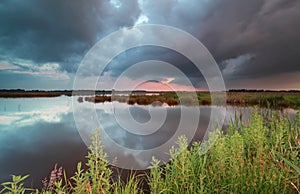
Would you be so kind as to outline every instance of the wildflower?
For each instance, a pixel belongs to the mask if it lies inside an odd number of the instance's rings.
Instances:
[[[48,183],[48,181],[46,177],[42,180],[42,182],[43,188],[46,189],[47,189]]]
[[[91,184],[90,186],[90,181],[88,181],[85,185],[87,193],[90,194],[92,193]]]
[[[260,157],[259,160],[260,164],[263,165],[265,163],[262,157]]]
[[[63,170],[61,166],[58,170],[57,168],[57,164],[55,164],[54,168],[51,172],[48,185],[47,187],[49,190],[53,190],[55,182],[59,181],[60,180],[61,180],[63,174],[62,172]]]

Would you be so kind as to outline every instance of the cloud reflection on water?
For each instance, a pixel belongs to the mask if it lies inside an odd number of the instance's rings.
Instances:
[[[0,99],[0,182],[9,180],[11,174],[31,174],[29,182],[36,186],[40,186],[42,179],[49,174],[55,163],[57,163],[67,169],[67,174],[70,175],[75,171],[77,162],[85,160],[85,156],[87,152],[87,147],[83,142],[75,126],[71,104],[71,98],[65,97],[58,97],[60,98]],[[163,143],[174,134],[174,129],[177,129],[180,117],[180,107],[157,107],[156,110],[163,108],[167,109],[167,118],[159,130],[153,134],[141,137],[122,129],[113,118],[114,110],[111,103],[96,104],[85,102],[80,104],[88,109],[95,107],[98,115],[94,120],[100,122],[104,127],[107,133],[114,141],[123,146],[134,149],[142,150],[136,154],[143,154],[143,149],[149,149]],[[201,109],[201,115],[199,125],[193,140],[201,140],[209,121],[211,108],[204,105]],[[137,156],[116,150],[109,150],[113,158],[117,156],[129,164],[146,165],[148,161],[136,160]],[[150,107],[140,106],[130,106],[131,113],[136,120],[140,122],[146,122],[150,119],[148,111]],[[234,107],[227,107],[226,124],[234,117]],[[93,123],[85,123],[88,133],[94,130]],[[239,108],[247,117],[250,108]],[[111,145],[104,140],[105,149],[112,149]],[[185,130],[189,133],[189,125],[184,125]],[[88,114],[82,113],[83,122]],[[127,108],[128,104],[118,104]],[[191,110],[193,107],[185,107]]]

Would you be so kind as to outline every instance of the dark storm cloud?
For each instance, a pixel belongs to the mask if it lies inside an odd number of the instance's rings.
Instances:
[[[154,23],[170,25],[180,28],[189,32],[200,40],[208,49],[217,61],[226,80],[248,79],[300,71],[300,66],[298,63],[300,60],[300,24],[297,19],[300,18],[300,2],[295,0],[287,1],[256,0],[250,1],[227,0],[225,1],[183,1],[167,0],[158,2],[145,0],[147,1],[140,1],[140,6],[143,14],[148,17],[150,23]],[[203,82],[204,80],[200,72],[185,58],[171,51],[167,51],[160,48],[150,49],[136,49],[123,54],[114,61],[108,71],[112,71],[112,76],[117,76],[129,66],[139,61],[146,60],[163,60],[172,64],[178,67],[191,78],[193,83]],[[180,82],[179,78],[174,80],[174,82]]]
[[[207,23],[213,23],[210,27],[206,28],[204,35],[201,38],[212,51],[217,61],[221,62],[231,58],[236,58],[240,56],[249,54],[254,56],[236,68],[236,72],[231,75],[231,78],[236,77],[252,77],[283,73],[288,72],[299,71],[300,67],[298,63],[300,60],[300,40],[299,36],[300,30],[300,23],[297,21],[300,16],[300,1],[250,1],[244,2],[231,0],[230,6],[224,3],[213,16],[208,19]],[[214,40],[220,40],[214,44]]]
[[[32,61],[38,65],[51,62],[59,63],[62,72],[74,73],[77,69],[79,62],[89,49],[99,40],[113,31],[125,27],[133,26],[143,15],[145,23],[171,25],[189,32],[201,41],[210,51],[219,65],[225,79],[231,81],[239,79],[256,79],[256,78],[300,71],[300,37],[300,24],[298,20],[300,16],[300,1],[294,0],[253,0],[249,1],[229,0],[164,0],[160,1],[142,0],[119,1],[99,0],[82,1],[78,0],[46,0],[42,1],[30,0],[25,2],[14,0],[1,0],[0,5],[0,60],[7,61],[8,58],[18,58]],[[196,84],[204,81],[199,71],[185,58],[173,52],[158,48],[154,49],[144,48],[126,52],[117,57],[106,70],[114,77],[118,76],[127,68],[133,64],[145,60],[163,60],[180,68]],[[180,83],[180,79],[176,78],[173,82]],[[136,79],[139,75],[131,78]]]
[[[127,69],[129,67],[132,65],[142,61],[151,60],[157,60],[164,61],[173,65],[177,67],[182,71],[187,74],[192,75],[197,69],[188,58],[187,58],[183,55],[173,50],[167,48],[155,46],[145,46],[141,47],[137,47],[127,50],[116,57],[108,64],[106,69],[104,70],[107,71],[112,71],[112,76],[117,76]],[[139,75],[135,75],[137,76],[132,78],[138,78]],[[188,66],[190,68],[185,68]]]
[[[108,33],[123,26],[132,26],[139,15],[140,11],[138,4],[135,0],[126,1],[118,8],[114,7],[110,1],[91,0],[87,1],[77,0],[46,0],[42,1],[38,0],[19,1],[15,0],[2,0],[0,4],[0,54],[6,58],[19,58],[32,60],[37,63],[52,62],[58,62],[65,65],[61,68],[71,72],[77,71],[73,63],[78,64],[87,50],[99,39]]]
[[[149,17],[149,21],[173,25],[185,29],[201,40],[210,51],[221,66],[225,70],[228,60],[232,62],[240,57],[249,55],[253,56],[246,61],[235,65],[231,63],[231,72],[227,78],[248,77],[262,76],[287,72],[300,71],[300,66],[298,63],[300,60],[300,40],[299,36],[300,32],[300,24],[298,20],[300,17],[300,1],[295,0],[287,1],[256,0],[250,1],[229,0],[223,1],[180,1],[168,0],[164,3],[169,5],[168,9],[163,9],[153,2],[148,1],[144,3],[145,9],[145,14]],[[153,8],[148,5],[152,4]],[[230,69],[227,69],[228,74]]]
[[[203,81],[204,79],[198,69],[188,58],[181,54],[173,50],[166,48],[154,46],[144,46],[142,47],[136,47],[128,50],[122,53],[116,57],[108,64],[104,70],[104,72],[110,72],[111,77],[119,77],[123,73],[128,70],[131,66],[140,62],[151,60],[162,61],[166,62],[176,67],[184,74],[188,76],[191,82],[195,87],[199,87],[199,81]],[[145,78],[145,71],[154,76],[154,70],[146,70],[143,68],[140,69],[136,68],[133,74],[127,74],[130,78],[134,80],[142,77]],[[185,79],[180,77],[174,77],[175,76],[172,72],[164,71],[162,67],[159,71],[161,72],[159,80],[161,80],[167,77],[173,77],[176,79],[171,83],[182,84]],[[201,82],[201,87],[206,84]],[[151,63],[148,64],[151,65]]]

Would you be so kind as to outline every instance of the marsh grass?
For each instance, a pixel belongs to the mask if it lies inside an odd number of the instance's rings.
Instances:
[[[84,98],[85,101],[96,103],[101,103],[106,102],[117,101],[123,103],[143,105],[160,104],[156,102],[165,103],[171,106],[182,105],[188,106],[211,105],[212,103],[211,93],[207,92],[197,92],[197,94],[194,98],[194,92],[162,92],[157,95],[146,95],[114,96],[113,98],[109,96],[88,96]],[[267,108],[278,109],[287,108],[300,109],[300,92],[276,92],[226,92],[226,104],[236,106],[257,106]],[[214,93],[214,105],[225,105],[222,99],[223,95],[220,95],[221,99],[222,100],[218,101],[218,93]],[[83,102],[83,98],[84,97],[78,97],[78,102]]]
[[[286,108],[290,108],[299,109],[300,107],[300,93],[298,92],[227,92],[227,104],[231,105],[246,106],[251,106],[256,105],[260,107],[272,108],[275,109]]]
[[[300,164],[299,153],[300,149],[299,134],[299,113],[293,122],[274,113],[269,119],[264,118],[255,111],[251,116],[247,124],[238,125],[237,123],[232,123],[226,136],[220,131],[215,143],[206,154],[201,155],[200,142],[195,142],[189,151],[187,148],[187,141],[184,137],[179,139],[179,149],[169,151],[172,159],[164,168],[158,166],[159,161],[153,160],[153,167],[149,176],[151,189],[151,193],[295,193],[299,192],[300,178],[300,173],[299,168]]]
[[[147,175],[147,181],[150,191],[142,190],[142,180],[141,175],[136,175],[133,173],[128,177],[127,181],[123,181],[120,177],[116,180],[112,181],[112,172],[106,159],[106,153],[103,152],[103,146],[98,138],[99,134],[93,135],[91,150],[87,156],[88,161],[86,170],[82,169],[82,164],[78,163],[77,170],[73,176],[67,179],[64,173],[64,178],[57,179],[51,188],[45,188],[40,191],[29,188],[25,188],[23,182],[28,176],[13,176],[12,182],[3,183],[4,188],[0,193],[25,193],[25,191],[35,193],[107,193],[112,193],[116,194],[121,193],[170,193],[299,193],[300,179],[300,161],[299,157],[300,147],[300,118],[299,113],[292,121],[278,113],[269,113],[263,116],[256,109],[245,122],[234,120],[225,135],[221,130],[209,135],[211,138],[215,138],[216,141],[206,154],[201,154],[201,147],[199,142],[195,142],[189,147],[185,136],[178,139],[178,148],[173,147],[170,151],[171,161],[163,166],[159,166],[160,161],[153,158],[150,171]],[[208,142],[203,142],[204,146]]]

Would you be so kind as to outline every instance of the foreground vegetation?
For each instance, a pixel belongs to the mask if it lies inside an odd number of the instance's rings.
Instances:
[[[77,172],[70,178],[67,179],[61,168],[53,170],[49,179],[44,181],[44,188],[40,190],[25,188],[23,182],[28,177],[14,176],[12,182],[3,183],[4,188],[0,193],[23,193],[26,191],[34,193],[107,193],[180,193],[299,193],[300,181],[300,160],[299,156],[300,148],[300,118],[299,114],[292,120],[282,116],[279,112],[275,113],[266,112],[262,115],[256,110],[252,114],[249,120],[242,123],[238,118],[233,121],[226,134],[224,134],[220,131],[210,134],[210,140],[216,141],[206,154],[201,154],[200,142],[194,142],[189,148],[186,138],[180,137],[178,141],[178,147],[170,149],[170,154],[172,158],[171,162],[162,167],[158,166],[159,161],[153,157],[152,167],[147,175],[146,183],[150,189],[143,189],[143,182],[139,175],[131,175],[126,182],[120,179],[112,180],[112,170],[110,169],[97,134],[93,137],[93,143],[90,151],[87,156],[87,167],[84,171],[81,163],[78,163]],[[205,146],[209,142],[203,142]]]

